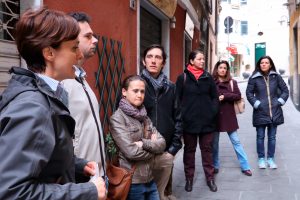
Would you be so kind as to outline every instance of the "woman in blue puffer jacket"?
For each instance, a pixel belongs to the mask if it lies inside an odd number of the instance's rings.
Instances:
[[[277,126],[284,123],[284,119],[283,112],[281,106],[283,106],[287,100],[289,96],[289,92],[287,87],[284,81],[281,76],[277,72],[273,60],[268,56],[263,56],[257,62],[255,70],[249,80],[246,91],[246,95],[249,102],[253,107],[253,126],[256,127],[257,135],[257,142],[258,164],[259,168],[265,169],[267,164],[271,169],[276,169],[277,166],[274,160]],[[265,129],[268,128],[268,141],[267,160],[266,164],[264,147]]]

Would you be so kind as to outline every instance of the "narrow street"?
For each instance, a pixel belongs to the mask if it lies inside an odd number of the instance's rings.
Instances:
[[[300,112],[296,111],[289,97],[287,103],[283,106],[285,120],[284,124],[278,127],[277,132],[277,143],[275,155],[276,162],[279,168],[275,170],[265,169],[259,169],[257,165],[256,142],[256,131],[252,124],[252,108],[246,99],[246,110],[244,114],[238,115],[239,127],[238,133],[242,144],[248,156],[250,164],[252,168],[253,176],[249,177],[241,173],[240,167],[231,143],[226,133],[220,134],[220,162],[221,160],[220,172],[216,176],[216,183],[218,187],[218,191],[214,193],[210,191],[206,184],[201,163],[201,155],[198,147],[196,157],[196,173],[194,179],[194,184],[193,191],[189,193],[184,190],[185,180],[183,162],[183,149],[179,152],[175,160],[175,164],[173,178],[173,193],[178,199],[185,200],[207,199],[214,200],[300,200],[300,162],[299,158],[300,140],[299,128],[300,126]],[[245,90],[248,82],[241,82],[239,86],[245,100]]]

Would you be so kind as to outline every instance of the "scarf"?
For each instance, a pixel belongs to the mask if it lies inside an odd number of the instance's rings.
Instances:
[[[205,72],[203,71],[205,70],[196,68],[189,64],[187,67],[188,72],[189,71],[195,76],[196,80],[198,80],[200,76]]]
[[[165,80],[167,80],[167,77],[161,72],[157,78],[156,79],[152,77],[150,73],[149,74],[148,70],[144,69],[142,72],[142,73],[146,79],[150,81],[150,82],[154,88],[154,89],[156,92],[163,88]]]
[[[147,112],[143,104],[142,106],[141,104],[140,108],[135,107],[128,102],[127,99],[123,98],[122,98],[119,103],[119,107],[125,114],[134,118],[141,122],[143,122],[147,117]]]

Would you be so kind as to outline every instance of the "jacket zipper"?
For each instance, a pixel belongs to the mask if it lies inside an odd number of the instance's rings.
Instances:
[[[267,88],[267,93],[269,105],[269,111],[271,119],[272,119],[272,109],[270,108],[272,108],[270,95],[269,80],[269,76],[267,80],[264,78]]]

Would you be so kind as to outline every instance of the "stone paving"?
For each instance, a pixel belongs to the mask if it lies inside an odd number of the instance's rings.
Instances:
[[[277,128],[277,143],[275,157],[278,169],[274,170],[268,169],[259,169],[257,165],[256,142],[256,133],[255,129],[252,125],[252,108],[246,100],[246,109],[245,113],[238,115],[238,119],[240,128],[238,131],[239,137],[248,157],[253,173],[253,177],[248,177],[241,173],[237,159],[227,134],[222,132],[220,135],[220,163],[221,161],[220,172],[215,177],[218,190],[216,193],[210,191],[206,184],[201,163],[201,155],[198,147],[196,155],[196,173],[194,179],[193,192],[186,192],[184,188],[185,184],[185,180],[183,162],[183,149],[176,156],[173,177],[173,194],[180,200],[194,200],[198,199],[209,200],[300,200],[300,113],[294,107],[290,99],[283,108],[285,119],[285,123]],[[247,82],[241,82],[239,86],[243,96],[245,99],[245,90]]]

